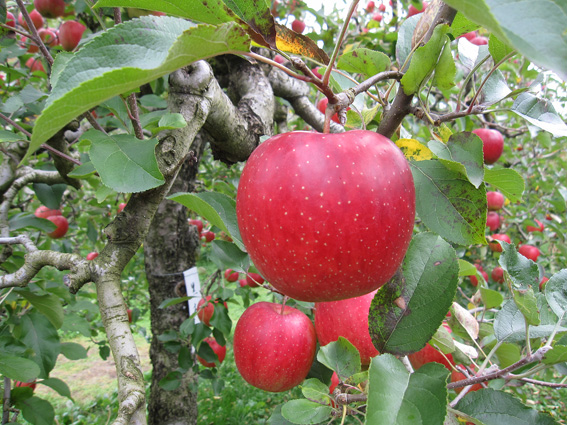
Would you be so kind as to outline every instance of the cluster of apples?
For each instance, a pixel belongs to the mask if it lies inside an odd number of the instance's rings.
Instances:
[[[51,238],[56,239],[63,238],[68,231],[69,225],[68,221],[62,214],[61,210],[57,209],[50,209],[45,206],[41,206],[35,210],[35,217],[46,219],[52,222],[56,227],[56,229],[46,234]]]
[[[62,0],[34,0],[34,9],[29,12],[31,20],[45,46],[49,48],[55,48],[58,46],[66,51],[73,51],[79,43],[86,28],[83,24],[75,20],[65,20],[61,22],[58,28],[50,27],[46,26],[46,19],[52,20],[74,15],[72,11],[66,12],[67,4]],[[6,24],[27,33],[30,29],[21,12],[16,19],[12,12],[8,11]],[[39,46],[32,40],[30,36],[21,36],[20,41],[22,47],[27,48],[28,53],[35,53],[39,52]],[[37,57],[30,57],[25,64],[31,71],[45,71],[42,63]]]
[[[198,232],[200,239],[203,239],[205,243],[209,243],[213,241],[216,237],[216,234],[208,228],[205,228],[205,223],[200,219],[189,219],[188,222],[189,224],[197,227]]]

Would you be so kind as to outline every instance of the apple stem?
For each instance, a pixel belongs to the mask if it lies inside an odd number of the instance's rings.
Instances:
[[[283,315],[284,315],[285,305],[287,301],[289,298],[288,296],[284,296],[282,303],[281,311],[280,314]]]

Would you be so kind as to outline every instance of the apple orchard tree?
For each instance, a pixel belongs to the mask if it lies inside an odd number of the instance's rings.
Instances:
[[[118,398],[113,424],[196,424],[196,376],[207,376],[222,393],[222,374],[198,365],[218,365],[231,334],[237,368],[249,383],[271,392],[301,385],[302,396],[274,408],[270,424],[344,423],[345,418],[366,424],[549,424],[555,419],[523,404],[517,388],[530,384],[562,391],[567,373],[566,158],[564,150],[567,128],[560,115],[565,112],[567,65],[567,4],[553,1],[485,0],[434,0],[425,7],[416,1],[369,2],[324,14],[295,1],[283,4],[249,0],[192,0],[0,1],[1,78],[0,253],[0,370],[3,392],[2,425],[21,417],[34,424],[55,423],[52,404],[34,394],[35,385],[45,385],[70,398],[67,383],[50,375],[60,353],[72,360],[87,356],[81,344],[61,341],[62,332],[77,331],[92,339],[103,359],[112,354],[117,370]],[[225,239],[212,242],[211,259],[218,267],[259,274],[267,281],[253,291],[272,291],[281,303],[254,303],[234,328],[222,301],[240,297],[247,306],[255,294],[249,287],[232,290],[214,273],[203,288],[216,302],[207,327],[188,314],[182,272],[194,266],[200,248],[199,231],[187,221],[190,210],[224,232]],[[151,383],[149,399],[130,325],[128,298],[147,297],[151,314]],[[212,157],[230,165],[246,162],[237,195],[235,180],[197,182],[198,167],[211,171]],[[506,200],[503,207],[487,203],[487,192],[499,192]],[[316,27],[301,25],[305,16],[315,17]],[[239,177],[239,164],[223,174]],[[146,273],[150,293],[139,290]],[[122,212],[110,206],[128,199]]]

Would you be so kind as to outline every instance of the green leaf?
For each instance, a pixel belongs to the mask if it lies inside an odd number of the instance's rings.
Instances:
[[[525,182],[521,175],[515,170],[508,168],[501,169],[487,168],[485,170],[484,178],[485,182],[491,185],[494,189],[498,189],[502,194],[512,202],[517,202],[522,200],[522,196],[525,188]]]
[[[87,350],[81,345],[77,343],[69,342],[61,343],[61,352],[67,359],[72,360],[77,360],[84,359],[88,357]]]
[[[181,114],[177,113],[165,113],[159,120],[157,128],[152,130],[156,133],[163,130],[168,129],[172,129],[183,128],[187,126],[187,123]]]
[[[457,69],[452,55],[451,44],[449,40],[447,40],[435,69],[435,72],[433,80],[433,86],[437,87],[442,90],[448,90],[455,86],[455,80]]]
[[[438,425],[443,423],[447,406],[447,392],[446,383],[450,372],[443,366],[437,363],[427,363],[412,375],[408,372],[400,361],[390,354],[384,354],[372,359],[369,371],[368,405],[367,405],[366,424],[379,425]]]
[[[421,16],[419,15],[415,15],[404,20],[401,25],[398,34],[398,39],[396,45],[396,59],[398,63],[398,67],[401,68],[407,60],[412,49],[412,37],[418,22]]]
[[[243,29],[234,23],[223,24],[217,27],[205,25],[196,26],[185,20],[168,17],[145,16],[139,19],[133,19],[110,29],[97,36],[83,46],[66,65],[53,89],[42,113],[36,120],[32,137],[26,158],[77,115],[121,93],[129,91],[198,60],[221,54],[249,51],[249,38]]]
[[[62,304],[59,297],[50,294],[42,295],[38,295],[26,290],[21,290],[17,292],[35,308],[45,316],[53,325],[57,329],[62,327],[64,319],[64,313]]]
[[[235,244],[243,251],[245,251],[241,238],[237,223],[236,214],[236,204],[233,199],[221,193],[213,192],[203,192],[199,193],[177,193],[166,198],[180,203],[207,220],[213,225],[224,231],[233,239]]]
[[[218,303],[214,309],[213,315],[210,321],[210,325],[222,331],[222,333],[228,337],[230,333],[232,326],[232,322],[228,314],[228,310],[222,303]]]
[[[471,21],[467,18],[460,12],[458,12],[455,17],[451,25],[450,33],[455,39],[464,34],[470,32],[477,30],[479,27],[479,25]]]
[[[60,379],[56,378],[49,378],[41,381],[41,384],[49,387],[55,391],[60,395],[68,398],[72,401],[74,401],[71,395],[70,389],[66,383]]]
[[[20,410],[23,417],[27,421],[35,425],[52,425],[54,422],[55,414],[53,406],[47,401],[35,396],[18,402],[15,407]]]
[[[562,270],[553,275],[547,283],[545,289],[545,296],[549,305],[555,314],[561,319],[563,323],[567,324],[567,269],[562,269]]]
[[[29,349],[33,350],[33,356],[30,358],[35,361],[40,368],[40,378],[47,378],[50,372],[54,367],[60,352],[60,342],[57,330],[50,322],[45,320],[45,316],[39,313],[29,312],[22,317],[18,329],[19,333],[22,335],[21,340]]]
[[[503,249],[499,259],[499,263],[507,274],[505,274],[505,280],[509,278],[514,289],[527,289],[531,286],[532,287],[539,286],[539,270],[537,264],[517,252],[516,248],[513,244],[509,244],[505,242],[499,242]]]
[[[499,102],[515,94],[509,87],[502,73],[498,69],[487,78],[487,79],[481,91],[481,100],[480,104],[484,106],[489,106]]]
[[[399,355],[405,355],[421,350],[441,325],[451,304],[457,288],[458,280],[458,264],[455,250],[439,236],[431,233],[421,233],[413,238],[406,254],[401,270],[377,292],[371,304],[369,314],[369,332],[373,343],[381,353],[387,352]]]
[[[457,404],[456,409],[481,421],[485,425],[549,425],[557,423],[550,417],[524,405],[516,398],[510,394],[488,388],[479,390],[474,392],[470,392]]]
[[[512,289],[513,299],[517,306],[524,316],[528,324],[536,326],[540,324],[541,322],[538,309],[537,302],[533,289],[531,287],[526,289]]]
[[[61,330],[67,332],[78,332],[85,337],[90,338],[91,336],[91,326],[89,322],[84,318],[74,313],[67,313],[64,318],[64,322]]]
[[[186,371],[190,369],[192,367],[193,363],[193,357],[191,353],[191,352],[187,346],[182,346],[179,351],[178,356],[178,363],[180,368]]]
[[[476,275],[477,271],[476,267],[472,264],[464,260],[460,259],[458,260],[459,268],[459,277],[466,276]]]
[[[495,308],[500,306],[504,300],[503,296],[500,292],[483,287],[479,288],[484,305],[488,309]]]
[[[506,56],[511,53],[514,49],[509,46],[508,44],[504,43],[497,38],[494,34],[490,34],[488,47],[491,55],[495,64],[502,60]]]
[[[17,134],[11,131],[5,130],[0,130],[0,142],[10,142],[23,141],[27,141],[27,139],[24,135]]]
[[[346,339],[340,336],[338,340],[321,347],[317,355],[317,360],[332,370],[336,371],[340,378],[347,378],[360,371],[361,368],[360,355],[357,349]]]
[[[237,271],[246,272],[248,269],[250,261],[248,254],[240,250],[236,244],[227,241],[219,240],[215,240],[211,242],[212,249],[210,259],[220,270],[229,268]]]
[[[281,413],[284,418],[295,424],[318,424],[329,419],[332,409],[330,406],[325,406],[306,399],[298,399],[289,401],[282,405]]]
[[[388,56],[381,52],[376,51],[364,48],[358,48],[343,54],[339,59],[338,64],[338,68],[353,73],[358,73],[363,74],[369,77],[389,69],[390,65],[390,60]]]
[[[408,69],[400,81],[402,85],[405,94],[410,95],[417,92],[425,79],[433,72],[439,60],[440,54],[447,40],[447,33],[449,29],[448,25],[438,25],[435,29],[429,41],[423,46],[418,48],[413,55]]]
[[[39,376],[40,372],[39,366],[33,361],[26,358],[10,355],[0,352],[0,374],[11,379],[23,382],[30,382]]]
[[[282,405],[277,405],[274,409],[268,421],[268,425],[290,425],[294,423],[292,422],[291,422],[286,419],[282,416],[281,411]]]
[[[528,2],[521,0],[446,0],[447,4],[461,12],[472,21],[486,28],[500,40],[504,43],[511,45],[535,63],[545,68],[551,69],[560,75],[563,80],[567,80],[567,55],[557,53],[564,51],[564,47],[567,42],[567,3],[561,1],[547,0],[540,0],[536,2]]]
[[[483,185],[478,190],[465,178],[459,173],[449,170],[438,160],[427,160],[423,161],[409,161],[416,189],[416,208],[419,216],[427,227],[449,241],[464,245],[477,244],[486,244],[484,233],[486,222],[486,191]]]
[[[169,298],[162,301],[158,307],[158,308],[162,309],[167,307],[185,302],[195,297],[193,296],[185,296],[187,297],[183,297]]]
[[[513,364],[521,359],[521,351],[518,345],[508,343],[504,343],[496,350],[496,356],[498,357],[498,361],[501,369],[509,366]]]
[[[519,95],[512,106],[511,110],[532,124],[541,128],[549,132],[556,137],[560,137],[567,136],[567,126],[555,109],[551,101],[546,99],[539,98],[532,94],[527,92]]]
[[[548,351],[545,355],[542,361],[545,364],[555,364],[560,363],[567,362],[567,345],[555,345],[552,350]]]
[[[429,343],[439,349],[444,353],[447,354],[451,353],[455,351],[455,346],[454,341],[451,335],[444,325],[441,325],[431,339]]]
[[[19,230],[24,228],[29,227],[35,228],[45,232],[51,232],[56,229],[55,224],[48,220],[35,217],[35,215],[31,213],[19,213],[9,218],[9,226],[11,231]]]
[[[163,12],[172,16],[177,16],[200,22],[211,24],[218,24],[233,21],[234,17],[233,13],[227,8],[221,0],[208,0],[204,2],[200,0],[169,0],[165,1],[147,0],[98,0],[95,6],[96,8],[103,7],[132,7],[149,10]]]
[[[169,372],[166,376],[159,381],[159,386],[163,389],[167,391],[172,391],[176,389],[181,385],[182,377],[182,373],[178,371],[172,371],[174,372]]]
[[[430,141],[427,146],[435,153],[443,164],[448,170],[457,172],[468,178],[469,181],[477,190],[482,183],[484,177],[483,154],[483,147],[482,140],[474,134],[469,132],[458,133],[452,134],[446,144],[436,140]]]
[[[275,22],[266,1],[264,0],[222,0],[230,9],[253,29],[257,33],[262,37],[269,47],[276,48],[276,31]]]
[[[324,403],[329,401],[329,387],[323,383],[318,379],[314,378],[310,378],[305,380],[301,385],[302,394],[306,398],[315,401],[319,401]]]
[[[97,130],[90,130],[82,135],[81,139],[91,141],[91,146],[89,154],[92,163],[101,177],[103,183],[117,192],[131,193],[145,191],[159,186],[164,183],[163,177],[158,167],[155,155],[155,146],[159,143],[157,139],[138,140],[135,136],[126,134],[118,134],[109,136]]]
[[[63,194],[67,187],[67,184],[59,184],[51,185],[40,183],[33,183],[33,189],[36,195],[42,204],[52,209],[57,209],[60,207]]]

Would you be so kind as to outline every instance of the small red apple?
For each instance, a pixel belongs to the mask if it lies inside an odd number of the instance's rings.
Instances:
[[[234,332],[233,345],[235,362],[238,370],[244,379],[250,384],[265,391],[278,392],[286,391],[300,384],[308,374],[315,356],[317,341],[315,329],[310,319],[302,312],[292,307],[266,302],[259,302],[248,307],[239,319]]]
[[[42,28],[44,24],[44,20],[40,13],[35,9],[29,13],[31,20],[34,25],[36,29],[38,29]],[[18,23],[25,29],[29,31],[29,28],[26,21],[23,19],[23,15],[19,13],[18,19]]]
[[[487,215],[487,219],[486,224],[492,232],[496,231],[496,230],[500,225],[500,217],[498,213],[494,211],[489,211]]]
[[[535,262],[537,262],[538,257],[541,253],[539,249],[535,246],[526,244],[519,247],[518,252],[525,257]]]
[[[89,252],[91,253],[87,254],[86,259],[89,261],[91,261],[98,257],[98,252]]]
[[[131,309],[127,309],[128,320],[130,324],[131,322],[132,324],[133,318],[132,313],[133,315],[133,310]]]
[[[239,278],[238,282],[241,288],[242,287],[249,286],[247,280],[244,278],[240,279]]]
[[[318,106],[319,111],[321,111],[324,115],[328,104],[328,98],[324,97],[319,101]],[[336,113],[330,118],[334,121],[338,123],[340,123],[338,115],[338,113]],[[348,110],[352,109],[350,107],[346,109]]]
[[[34,215],[39,218],[47,218],[51,216],[62,215],[61,211],[57,209],[49,209],[48,207],[44,206],[39,206],[35,211]]]
[[[334,390],[338,385],[339,383],[339,379],[338,375],[334,370],[331,379],[331,383],[329,387],[329,393],[332,394],[333,394]]]
[[[336,301],[315,303],[315,325],[318,341],[322,347],[342,336],[351,342],[359,351],[362,365],[366,365],[370,364],[370,359],[380,354],[372,343],[368,328],[368,317],[370,305],[377,291],[374,291],[370,293],[362,296]]]
[[[408,11],[407,17],[409,18],[410,17],[423,12],[427,8],[428,4],[426,1],[422,2],[422,8],[419,10],[412,4],[409,6]]]
[[[32,57],[31,57],[26,61],[26,65],[32,72],[36,71],[40,71],[45,72],[45,69],[40,59]]]
[[[486,193],[487,199],[487,206],[489,211],[497,211],[502,209],[505,203],[505,197],[501,193],[493,191],[490,191]]]
[[[446,354],[445,356],[431,345],[428,342],[423,349],[412,354],[408,355],[408,360],[409,359],[414,369],[417,370],[425,364],[432,362],[440,363],[445,366],[448,370],[452,370],[452,366],[454,363],[452,354]]]
[[[275,56],[274,59],[275,62],[281,64],[285,63],[286,59],[282,56],[278,54],[278,55]]]
[[[212,337],[208,337],[203,339],[203,343],[207,343],[211,348],[218,358],[219,364],[223,362],[225,358],[227,349],[226,350],[226,346],[222,346]],[[211,368],[217,365],[213,362],[208,362],[202,358],[197,354],[197,359],[203,366]]]
[[[201,236],[204,238],[207,243],[212,242],[215,238],[215,233],[211,231],[204,231]]]
[[[34,0],[34,5],[37,11],[43,16],[47,18],[55,18],[63,16],[65,9],[66,3],[62,0]]]
[[[482,140],[483,144],[484,164],[492,164],[496,162],[501,156],[503,151],[504,139],[502,135],[499,131],[491,129],[483,128],[482,128],[471,131],[475,134]]]
[[[47,47],[52,47],[58,44],[58,37],[56,33],[52,30],[47,28],[43,28],[38,31],[39,36]]]
[[[69,227],[68,220],[64,217],[60,215],[54,215],[46,218],[57,226],[55,230],[47,234],[50,238],[57,239],[64,237],[67,232]]]
[[[525,229],[529,232],[543,232],[544,228],[545,228],[544,224],[540,221],[536,219],[533,220],[540,226],[537,227],[529,225]]]
[[[366,6],[365,10],[369,13],[373,12],[375,7],[375,2],[373,1],[369,1]]]
[[[319,67],[316,67],[311,70],[312,72],[317,78],[322,79],[323,75],[319,73]]]
[[[248,272],[246,276],[246,281],[248,286],[252,287],[256,287],[260,286],[265,282],[264,278],[260,275],[256,273]]]
[[[120,203],[118,206],[117,213],[121,213],[124,209],[126,207],[126,203]]]
[[[33,390],[35,390],[37,385],[36,380],[33,381],[29,382],[27,382],[15,381],[15,387],[29,387]]]
[[[473,275],[469,276],[470,283],[475,287],[478,286],[478,280],[477,276]],[[488,281],[488,275],[483,269],[479,269],[480,274],[482,275],[485,281]]]
[[[459,38],[461,37],[465,38],[470,41],[470,40],[474,38],[478,35],[476,31],[472,31],[461,35]]]
[[[86,28],[84,25],[77,21],[70,20],[62,23],[59,29],[59,37],[61,45],[65,51],[73,51],[78,45]]]
[[[11,27],[14,28],[15,28],[15,17],[11,12],[7,12],[6,15],[6,25]]]
[[[230,269],[226,269],[224,275],[225,279],[229,282],[234,282],[238,281],[239,277],[239,273]]]
[[[542,291],[545,289],[545,284],[546,286],[547,281],[549,281],[549,278],[545,276],[543,276],[539,284],[539,290]]]
[[[492,235],[492,240],[496,240],[503,241],[511,244],[511,240],[509,236],[505,234],[496,234]],[[489,244],[489,248],[494,252],[502,252],[502,246],[497,242],[490,242]]]
[[[300,34],[302,34],[304,31],[306,26],[304,22],[300,20],[296,19],[291,23],[292,30]]]
[[[381,22],[381,21],[383,18],[382,14],[378,12],[377,12],[373,14],[372,18],[374,21]]]
[[[197,316],[206,326],[210,326],[210,321],[213,315],[214,311],[214,305],[220,301],[218,299],[212,300],[212,295],[207,295],[206,298],[201,298],[197,305]],[[228,309],[227,302],[223,302],[224,306]]]
[[[196,226],[198,230],[198,233],[201,234],[203,230],[204,225],[202,221],[203,220],[195,219],[190,219],[188,220],[189,224]]]
[[[386,6],[384,4],[380,4],[378,8],[378,9],[380,12],[384,12],[386,10]]]
[[[488,38],[481,36],[477,36],[470,39],[468,40],[473,44],[479,46],[484,45],[488,45]]]
[[[492,270],[491,275],[492,279],[496,282],[501,284],[504,283],[504,271],[502,267],[498,266]]]

